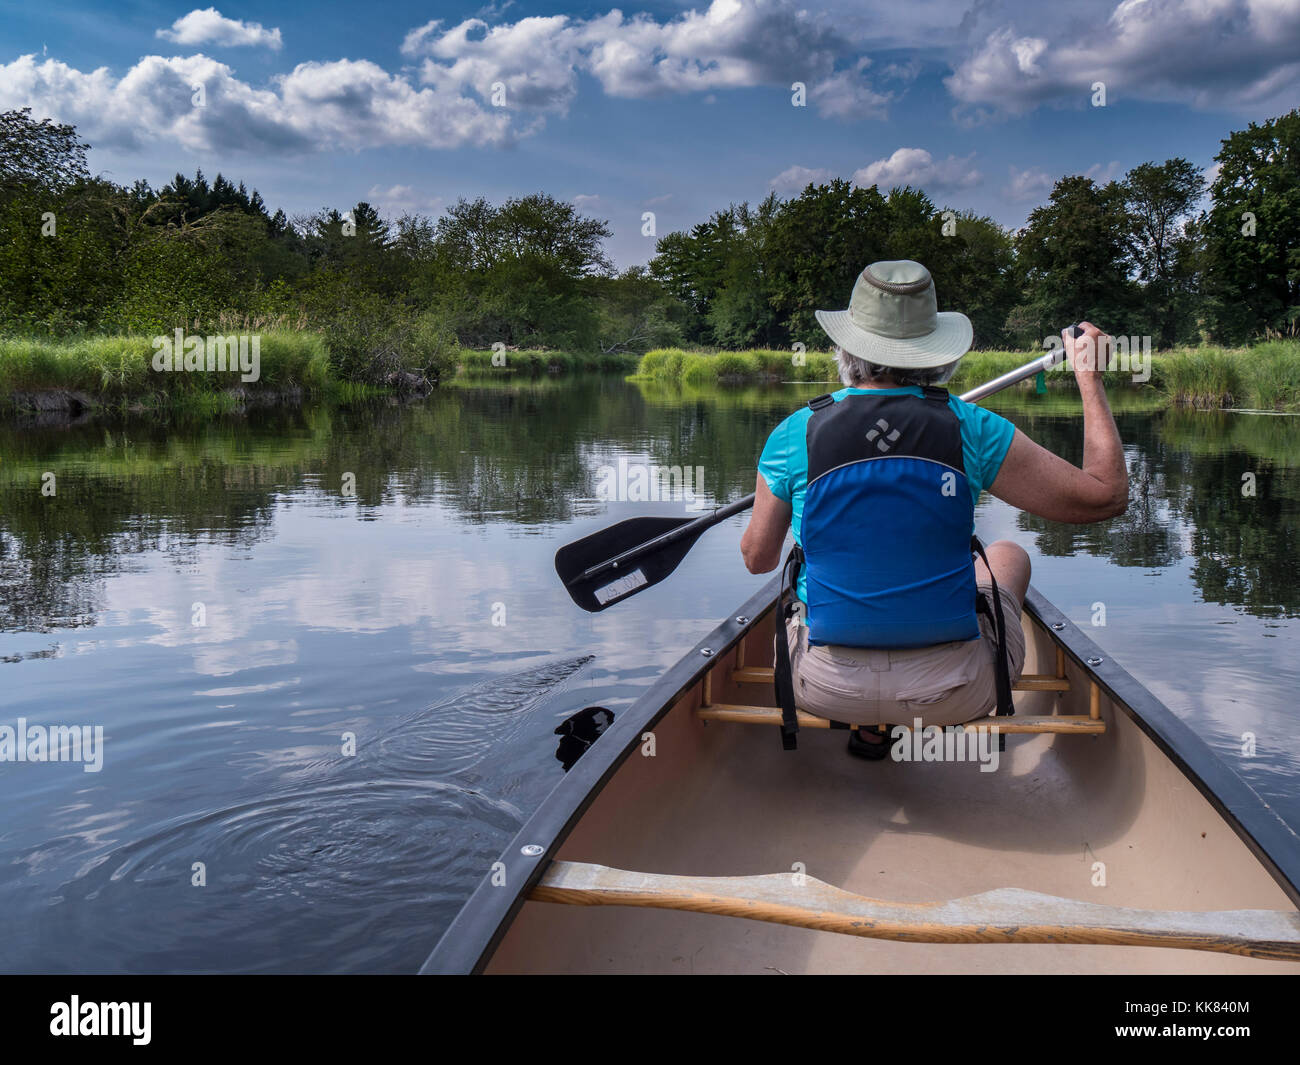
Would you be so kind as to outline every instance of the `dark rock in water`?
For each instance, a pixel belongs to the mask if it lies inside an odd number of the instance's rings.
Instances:
[[[426,395],[432,390],[433,384],[422,375],[406,371],[396,371],[384,377],[384,384],[401,394],[410,393],[421,395]]]
[[[237,411],[259,408],[271,408],[285,406],[300,406],[306,395],[305,390],[297,385],[272,390],[268,389],[251,389],[241,385],[224,390],[224,394],[231,396],[235,401]]]
[[[20,425],[38,428],[75,426],[89,421],[98,406],[97,402],[87,394],[70,390],[49,389],[37,391],[11,393],[9,411]]]
[[[64,414],[70,417],[77,417],[93,409],[98,405],[94,399],[85,393],[63,389],[46,389],[27,392],[16,392],[12,394],[12,401],[17,410],[34,412],[42,414]]]

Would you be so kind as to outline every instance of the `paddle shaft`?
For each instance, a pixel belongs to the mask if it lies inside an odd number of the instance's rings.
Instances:
[[[620,570],[628,564],[687,537],[693,538],[723,521],[752,507],[756,496],[752,493],[744,497],[617,555],[583,571],[580,580],[591,580],[605,573]],[[959,398],[967,402],[976,402],[1003,389],[1053,367],[1060,363],[1064,357],[1064,348],[1058,348],[963,394]]]

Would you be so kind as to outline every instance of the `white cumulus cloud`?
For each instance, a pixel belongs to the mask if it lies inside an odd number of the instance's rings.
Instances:
[[[705,10],[690,10],[661,22],[646,13],[627,16],[617,9],[585,19],[561,15],[523,18],[515,22],[492,26],[476,17],[450,27],[436,19],[408,33],[401,49],[409,58],[422,58],[421,77],[441,89],[470,90],[488,100],[495,85],[504,86],[506,106],[565,112],[576,94],[579,74],[589,74],[610,96],[638,98],[763,86],[789,89],[796,81],[806,84],[810,101],[822,115],[846,119],[882,116],[889,97],[870,88],[863,73],[870,62],[825,19],[796,6],[791,0],[713,0]]]
[[[26,54],[0,66],[0,107],[32,107],[40,116],[74,123],[95,146],[137,149],[150,142],[168,141],[186,150],[350,150],[393,145],[446,149],[468,144],[503,145],[539,130],[549,114],[568,112],[583,77],[594,79],[608,96],[638,98],[694,93],[706,101],[726,89],[765,88],[788,92],[796,82],[806,85],[809,105],[824,116],[846,120],[883,117],[890,96],[867,83],[869,60],[828,16],[800,8],[795,0],[711,0],[707,8],[659,18],[615,10],[585,18],[562,15],[526,17],[493,26],[478,16],[451,25],[435,19],[408,32],[401,48],[414,67],[392,73],[371,60],[345,59],[303,62],[256,85],[240,77],[231,66],[205,55],[143,56],[125,71],[104,67],[86,71],[54,58]],[[281,47],[280,30],[228,17],[214,7],[192,10],[156,35],[175,44]],[[508,1],[479,12],[495,20],[511,5]]]
[[[1016,202],[1031,201],[1046,202],[1059,177],[1065,176],[1065,171],[1059,172],[1054,176],[1040,167],[1034,166],[1021,170],[1013,165],[1009,169],[1010,179],[1002,191],[1008,200]],[[1104,185],[1121,177],[1124,169],[1117,159],[1105,164],[1096,163],[1086,169],[1082,174],[1099,185]]]
[[[210,44],[225,46],[260,46],[278,50],[283,46],[279,28],[267,29],[259,23],[227,18],[214,8],[194,10],[174,21],[170,29],[160,29],[155,32],[157,37],[180,45],[191,46]]]
[[[396,214],[416,213],[433,214],[442,208],[444,201],[442,197],[425,193],[409,185],[395,184],[386,188],[377,184],[371,186],[367,194],[367,201],[389,213]]]
[[[898,149],[887,158],[875,161],[855,171],[852,177],[854,184],[863,187],[876,185],[885,190],[908,185],[925,190],[949,190],[967,188],[980,183],[982,176],[973,164],[974,155],[961,158],[950,155],[942,160],[935,160],[926,149],[904,147]]]
[[[1013,201],[1046,200],[1054,184],[1054,179],[1040,167],[1030,167],[1022,170],[1013,166],[1009,167],[1010,179],[1004,191],[1007,198]]]
[[[1293,0],[1123,0],[1112,8],[1104,29],[1083,36],[1063,25],[1057,32],[1020,32],[1010,23],[987,34],[980,45],[957,64],[945,83],[961,108],[973,115],[1021,114],[1045,103],[1090,104],[1095,82],[1104,83],[1108,106],[1128,98],[1188,104],[1200,108],[1290,109],[1300,94],[1300,4]]]
[[[510,136],[508,116],[462,96],[444,96],[432,88],[418,87],[368,61],[303,62],[262,89],[240,80],[229,66],[202,55],[175,57],[145,56],[119,78],[104,67],[85,73],[56,60],[26,55],[0,67],[0,108],[32,106],[43,115],[74,124],[96,146],[132,147],[163,138],[190,150],[357,150],[371,146],[404,145],[451,149],[466,143],[503,144]]]
[[[797,195],[809,184],[819,185],[828,183],[835,176],[831,170],[824,168],[811,168],[798,165],[792,165],[769,181],[770,187],[782,195]]]

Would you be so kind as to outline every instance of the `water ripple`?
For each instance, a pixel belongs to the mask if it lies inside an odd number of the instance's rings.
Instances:
[[[410,940],[428,920],[458,904],[462,892],[454,886],[481,869],[485,853],[520,826],[524,816],[514,805],[448,781],[396,779],[327,783],[304,787],[184,819],[90,862],[50,900],[36,930],[45,968],[81,970],[86,956],[119,959],[123,971],[212,971],[213,942],[222,944],[223,970],[252,971],[282,968],[288,958],[309,970],[384,969],[410,951]],[[196,883],[196,863],[202,863],[204,884]]]
[[[594,658],[588,655],[556,662],[511,676],[491,678],[405,719],[372,742],[358,749],[358,759],[382,765],[387,772],[444,775],[460,773],[475,767],[515,739],[537,705]]]
[[[84,861],[12,944],[18,957],[29,953],[45,971],[85,971],[85,958],[114,959],[112,971],[280,971],[288,962],[302,971],[384,971],[408,966],[423,954],[508,836],[523,824],[524,812],[500,796],[512,786],[498,774],[497,786],[479,785],[468,773],[515,738],[540,702],[591,660],[585,655],[477,684],[396,724],[352,756],[315,763],[303,779],[220,809],[184,816],[140,838]],[[41,847],[20,860],[38,863]],[[214,966],[214,942],[224,962]]]

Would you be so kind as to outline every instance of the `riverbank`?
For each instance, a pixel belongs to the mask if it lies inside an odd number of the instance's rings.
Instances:
[[[1144,381],[1136,366],[1104,373],[1107,387],[1151,390],[1164,396],[1167,401],[1202,408],[1247,408],[1263,410],[1300,410],[1300,340],[1271,340],[1245,348],[1197,347],[1152,353],[1149,378]],[[641,358],[633,379],[696,386],[715,384],[754,384],[771,381],[839,382],[831,353],[764,350],[704,352],[672,348],[652,350]],[[1031,352],[977,351],[966,355],[949,386],[956,393],[1023,365],[1033,356]],[[1060,370],[1044,375],[1048,388],[1074,388],[1074,378],[1068,371]],[[1020,388],[1034,388],[1032,379]]]
[[[203,338],[204,348],[174,355],[175,340],[142,335],[98,335],[61,340],[0,338],[0,408],[11,413],[77,417],[89,411],[226,413],[250,407],[292,405],[316,398],[350,400],[374,395],[427,393],[439,382],[404,365],[363,382],[339,374],[326,333],[286,329],[260,332],[254,337]],[[460,349],[452,358],[452,374],[472,379],[516,376],[531,377],[586,372],[632,373],[637,367],[637,355],[506,349],[500,351]]]
[[[163,347],[153,337],[137,335],[92,336],[60,341],[19,338],[0,339],[0,403],[16,412],[77,414],[96,409],[131,411],[182,410],[225,412],[244,406],[300,402],[305,395],[356,390],[356,386],[340,380],[332,373],[326,343],[320,334],[285,330],[265,332],[253,336],[221,338],[221,346],[201,347],[190,353],[192,368],[186,370],[184,344],[178,357],[172,352],[173,338]]]
[[[351,400],[386,394],[427,394],[439,381],[401,365],[400,359],[387,360],[395,369],[362,382],[339,374],[326,333],[284,329],[261,332],[254,337],[207,338],[207,347],[176,358],[159,349],[159,338],[141,335],[93,336],[64,340],[0,339],[0,410],[53,417],[76,417],[97,409],[138,413],[175,410],[203,413],[228,413],[253,407],[300,404],[310,399]],[[829,352],[794,353],[780,350],[706,351],[663,348],[638,356],[622,353],[502,349],[496,350],[460,349],[451,355],[452,372],[440,381],[554,377],[591,372],[626,374],[637,382],[687,387],[758,385],[779,381],[836,384],[835,361]],[[1300,410],[1300,340],[1272,340],[1246,348],[1196,347],[1152,354],[1149,376],[1121,369],[1105,373],[1108,388],[1141,392],[1161,401],[1209,409]],[[957,393],[1026,363],[1030,352],[978,351],[967,354],[949,387]],[[1044,377],[1049,388],[1073,390],[1073,375],[1059,370]]]

